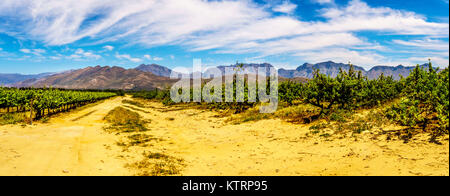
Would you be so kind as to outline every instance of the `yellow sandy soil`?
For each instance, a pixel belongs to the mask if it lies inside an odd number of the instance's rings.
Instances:
[[[48,123],[44,124],[35,123],[33,126],[27,126],[23,128],[19,125],[7,126],[0,126],[0,175],[125,175],[129,174],[127,169],[124,168],[121,160],[116,158],[119,149],[115,146],[114,142],[116,139],[113,135],[105,134],[102,128],[104,126],[103,117],[111,110],[115,107],[121,105],[121,98],[114,98],[98,105],[82,110],[60,115],[51,119]],[[75,120],[89,113],[91,114],[80,119]]]
[[[218,118],[216,112],[205,111],[192,109],[176,110],[155,102],[147,102],[146,112],[134,110],[146,119],[150,120],[148,133],[163,140],[153,142],[151,147],[137,148],[124,152],[114,144],[123,137],[105,133],[101,127],[107,126],[102,120],[108,111],[121,104],[122,98],[115,98],[90,108],[53,118],[48,124],[40,124],[23,128],[18,125],[0,127],[0,175],[134,175],[134,171],[126,168],[125,164],[139,160],[143,150],[162,153],[183,159],[186,166],[182,170],[181,175],[445,175],[449,176],[449,140],[444,140],[442,145],[430,144],[426,135],[415,136],[415,140],[405,144],[401,141],[387,141],[384,136],[375,137],[370,133],[361,134],[358,138],[330,139],[316,136],[306,137],[305,134],[310,133],[309,126],[292,124],[276,119],[264,120],[236,125],[225,123],[226,118]],[[77,121],[71,121],[93,111],[93,113]]]

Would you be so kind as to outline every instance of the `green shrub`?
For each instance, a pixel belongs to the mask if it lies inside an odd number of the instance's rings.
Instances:
[[[449,72],[448,67],[444,70],[438,73],[438,69],[433,68],[430,61],[428,69],[422,68],[418,65],[405,80],[405,89],[403,92],[404,97],[399,104],[396,104],[386,111],[388,117],[401,124],[402,125],[412,127],[420,127],[424,130],[430,129],[435,135],[449,134]]]

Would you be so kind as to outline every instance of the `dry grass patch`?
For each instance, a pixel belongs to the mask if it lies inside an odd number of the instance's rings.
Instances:
[[[142,120],[140,115],[137,113],[129,110],[122,107],[116,107],[116,108],[112,110],[106,115],[104,119],[112,125],[110,126],[105,128],[105,130],[109,130],[129,133],[130,132],[141,132],[148,131],[148,127],[147,129],[146,124],[149,121]]]
[[[319,118],[320,109],[317,107],[307,104],[302,104],[294,106],[279,109],[275,114],[276,117],[287,120],[288,122],[295,123],[310,123],[315,120]]]
[[[162,139],[154,137],[154,136],[146,134],[135,134],[128,136],[129,141],[131,141],[127,144],[130,146],[139,146],[144,147],[148,146],[150,142],[155,141],[163,141]]]
[[[14,124],[21,123],[29,123],[29,112],[27,117],[27,113],[23,112],[21,113],[10,113],[0,114],[0,125]]]
[[[184,160],[158,152],[154,153],[155,152],[144,152],[143,154],[144,158],[140,161],[127,165],[128,167],[139,170],[135,175],[142,176],[162,176],[179,175],[183,167],[185,167]]]

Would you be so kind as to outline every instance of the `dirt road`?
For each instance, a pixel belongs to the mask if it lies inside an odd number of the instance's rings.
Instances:
[[[181,175],[445,175],[449,176],[449,148],[448,139],[443,145],[429,144],[425,135],[417,137],[415,141],[405,144],[401,141],[387,141],[383,137],[374,138],[370,133],[362,136],[357,140],[353,138],[336,139],[332,140],[319,137],[304,137],[310,131],[306,125],[296,125],[275,119],[264,120],[236,125],[225,122],[225,118],[218,117],[216,112],[191,109],[168,108],[157,102],[146,102],[144,108],[121,103],[123,98],[114,98],[92,107],[55,117],[47,124],[39,124],[23,128],[19,125],[0,127],[0,171],[0,175],[131,175],[135,174],[124,166],[139,159],[143,150],[162,153],[185,160]],[[149,134],[161,139],[156,141],[149,147],[137,148],[124,153],[122,149],[115,144],[121,136],[106,133],[102,130],[106,123],[102,119],[110,110],[123,104],[129,109],[139,113],[143,118],[149,120]]]
[[[0,175],[125,175],[129,174],[128,170],[123,167],[123,163],[121,159],[115,158],[120,149],[115,146],[116,137],[109,134],[105,134],[102,128],[104,126],[103,117],[113,108],[120,105],[122,98],[114,98],[92,107],[87,108],[82,110],[64,114],[54,117],[46,124],[36,123],[32,126],[21,127],[20,125],[0,126],[0,155]]]
[[[305,137],[305,133],[310,133],[309,127],[302,125],[296,125],[276,119],[264,120],[236,125],[225,123],[225,118],[217,118],[217,113],[192,109],[171,111],[159,103],[149,102],[150,113],[138,112],[143,116],[152,120],[151,126],[151,134],[166,140],[153,147],[162,152],[186,160],[187,164],[183,171],[182,175],[449,175],[449,145],[447,140],[443,145],[429,144],[427,135],[417,136],[416,140],[406,144],[401,141],[387,141],[382,137],[375,139],[370,134],[364,135],[357,141],[353,138],[330,140],[318,137]]]

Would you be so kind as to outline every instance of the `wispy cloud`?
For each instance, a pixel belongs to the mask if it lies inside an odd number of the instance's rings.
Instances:
[[[115,57],[118,59],[123,59],[133,62],[137,63],[138,62],[142,62],[142,59],[138,58],[134,58],[132,57],[128,54],[122,54],[116,53]]]
[[[85,51],[82,49],[78,49],[75,51],[75,55],[77,55],[88,58],[100,59],[101,57],[102,56],[92,53],[94,52],[89,52]]]
[[[114,49],[114,47],[109,45],[107,45],[102,48],[109,51],[115,50]]]
[[[310,0],[326,7],[319,11],[321,20],[305,21],[291,14],[297,9],[296,1],[283,1],[268,8],[250,0],[226,0],[220,1],[186,0],[182,1],[176,0],[132,0],[128,1],[108,0],[23,0],[19,2],[15,0],[3,0],[0,4],[0,20],[5,21],[0,27],[0,31],[12,35],[40,41],[48,45],[63,45],[82,41],[98,44],[118,42],[150,48],[158,46],[175,45],[180,46],[190,51],[199,51],[212,50],[216,53],[257,53],[262,56],[285,54],[297,56],[312,60],[326,60],[324,51],[331,51],[330,56],[353,58],[367,65],[389,59],[383,58],[373,50],[380,50],[386,47],[366,39],[357,33],[370,31],[381,34],[400,35],[410,35],[439,38],[448,38],[449,23],[445,22],[431,22],[424,16],[411,12],[384,7],[373,7],[360,0],[352,0],[344,5],[336,5],[333,0]],[[391,42],[405,46],[443,47],[441,42],[448,43],[448,41],[439,41],[430,38],[430,40],[404,40],[396,39]],[[116,58],[141,63],[141,58],[134,58],[129,55],[116,53]],[[95,53],[82,51],[71,55],[76,56],[96,58]],[[109,45],[102,48],[111,52],[115,48]],[[159,57],[144,57],[144,59],[159,60]]]
[[[3,50],[4,49],[0,48],[0,57],[5,57],[9,58],[13,56],[14,56],[14,54]]]
[[[165,59],[161,57],[160,57],[153,57],[153,60],[156,61],[161,61]]]
[[[144,55],[144,58],[147,60],[160,61],[164,60],[164,58],[158,57],[157,56],[151,57],[153,56],[146,54],[148,55]]]
[[[279,12],[289,14],[293,13],[297,7],[297,5],[292,3],[289,1],[284,1],[282,4],[275,6],[272,10],[276,12]]]
[[[334,0],[312,0],[313,2],[321,4],[333,4],[334,2]]]
[[[37,56],[42,56],[42,54],[46,53],[46,50],[42,49],[20,49],[21,52],[28,54],[33,54]]]
[[[416,48],[425,49],[436,50],[449,51],[449,43],[442,40],[427,38],[428,39],[415,40],[411,40],[407,41],[403,40],[393,40],[394,43],[402,45]]]
[[[62,55],[59,55],[55,56],[50,56],[49,58],[53,60],[59,60],[63,59],[63,56]]]

